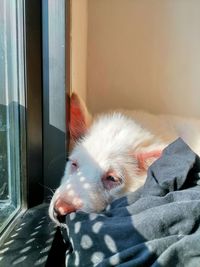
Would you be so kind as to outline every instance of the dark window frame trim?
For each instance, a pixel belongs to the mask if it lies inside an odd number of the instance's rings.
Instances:
[[[44,189],[43,184],[43,113],[42,109],[43,93],[42,66],[42,0],[29,0],[25,2],[25,16],[26,38],[26,108],[26,132],[27,140],[26,138],[27,148],[26,152],[27,156],[26,158],[27,164],[27,204],[28,208],[41,204],[43,200]]]

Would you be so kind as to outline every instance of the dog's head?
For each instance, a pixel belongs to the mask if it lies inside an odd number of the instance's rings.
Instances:
[[[163,146],[149,132],[138,125],[131,119],[119,113],[113,113],[100,116],[92,122],[92,118],[84,104],[75,94],[71,98],[71,110],[70,133],[74,143],[74,147],[69,157],[60,186],[56,191],[52,199],[49,210],[50,217],[58,224],[57,216],[67,214],[77,210],[81,210],[86,212],[99,211],[103,210],[112,200],[124,195],[128,192],[134,191],[144,183],[148,166],[157,158],[160,156]]]

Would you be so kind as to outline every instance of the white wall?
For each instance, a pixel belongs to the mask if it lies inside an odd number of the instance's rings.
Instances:
[[[188,115],[196,115],[200,116],[200,8],[200,0],[88,0],[88,32],[87,91],[87,101],[90,108],[93,112],[97,112],[108,109],[122,107],[131,109],[136,108],[143,108],[155,112],[164,112]]]

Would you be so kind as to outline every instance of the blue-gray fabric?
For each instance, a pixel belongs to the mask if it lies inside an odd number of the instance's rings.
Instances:
[[[66,253],[66,266],[91,266],[106,267],[110,266],[131,267],[145,267],[149,266],[158,267],[164,266],[193,267],[200,267],[200,182],[199,178],[200,170],[200,158],[180,139],[178,139],[164,150],[162,157],[152,164],[148,171],[147,180],[143,187],[127,196],[114,201],[107,210],[99,214],[88,214],[81,212],[73,213],[66,217],[66,222],[68,230],[68,236],[72,246],[72,249]]]

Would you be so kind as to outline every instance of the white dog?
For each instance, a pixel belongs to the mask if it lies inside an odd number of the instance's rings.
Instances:
[[[143,112],[135,111],[122,111],[98,116],[95,120],[88,112],[86,107],[76,94],[73,94],[71,98],[71,114],[70,131],[73,142],[73,149],[69,157],[60,186],[56,191],[50,203],[49,213],[52,220],[59,224],[57,217],[77,210],[81,210],[85,212],[100,211],[104,209],[111,201],[130,192],[134,191],[144,184],[148,167],[158,158],[161,156],[162,151],[170,142],[174,141],[177,137],[181,137],[193,148],[196,153],[200,154],[200,121],[193,119],[185,119],[177,117],[164,115],[158,116]]]

